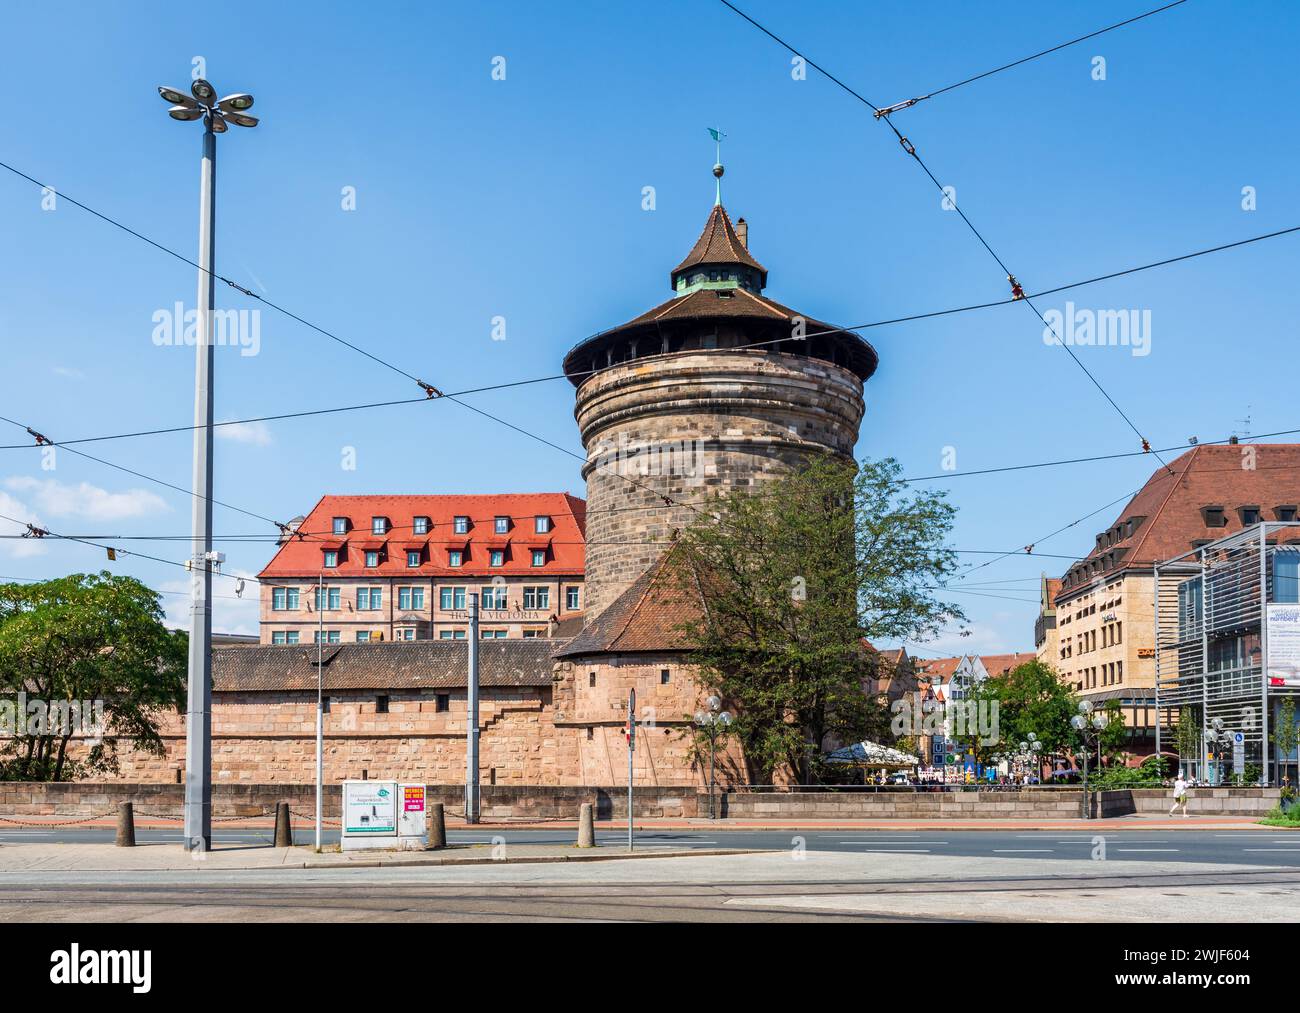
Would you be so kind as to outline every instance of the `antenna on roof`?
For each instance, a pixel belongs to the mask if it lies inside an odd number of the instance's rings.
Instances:
[[[721,179],[725,171],[724,167],[721,162],[721,142],[727,135],[719,129],[710,127],[708,131],[716,143],[716,161],[712,171],[716,181],[716,189],[715,206],[721,206]]]

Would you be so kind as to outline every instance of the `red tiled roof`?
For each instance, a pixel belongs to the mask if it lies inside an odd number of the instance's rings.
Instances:
[[[943,680],[950,677],[963,659],[963,656],[921,660],[916,662],[917,675]]]
[[[1275,507],[1300,505],[1300,444],[1198,445],[1170,462],[1169,469],[1159,468],[1122,511],[1109,531],[1135,521],[1133,532],[1109,545],[1096,545],[1083,562],[1101,561],[1100,568],[1056,593],[1056,599],[1067,598],[1091,585],[1091,580],[1134,567],[1146,568],[1191,550],[1193,541],[1218,539],[1243,529],[1239,507],[1259,506],[1263,520],[1276,520]],[[1223,506],[1226,526],[1206,527],[1203,506]]]
[[[399,642],[331,645],[323,651],[323,690],[455,688],[466,687],[468,652],[464,641]],[[218,692],[262,692],[315,691],[317,686],[316,650],[281,646],[242,646],[213,650],[213,689]],[[546,687],[552,684],[552,654],[563,642],[541,637],[527,639],[482,641],[479,646],[479,685],[483,687]]]
[[[698,265],[717,264],[740,264],[754,269],[762,273],[761,285],[766,285],[767,270],[751,256],[745,245],[741,243],[723,206],[717,203],[713,208],[699,238],[687,256],[672,272],[673,278],[682,271]]]
[[[322,550],[345,544],[349,550],[328,573],[337,577],[398,576],[409,574],[483,576],[501,575],[568,576],[582,575],[585,567],[585,500],[566,493],[511,494],[488,495],[324,495],[298,528],[298,534],[289,538],[258,576],[262,578],[316,577],[322,570]],[[414,517],[428,517],[431,525],[427,540],[427,556],[419,567],[407,567],[403,548],[413,536]],[[371,518],[379,516],[389,518],[392,543],[379,567],[364,567],[365,546],[382,545],[386,539],[371,534]],[[543,567],[532,567],[531,548],[542,537],[550,537],[548,559]],[[503,566],[489,567],[488,547],[511,546]],[[508,535],[496,535],[492,524],[496,516],[510,516],[513,527]],[[452,568],[448,566],[448,548],[468,549],[462,567]],[[549,516],[553,528],[547,536],[534,534],[534,517]],[[348,517],[350,530],[346,536],[332,535],[332,518]],[[469,534],[453,534],[453,521],[458,515],[471,518]]]
[[[682,650],[690,647],[687,638],[680,628],[681,624],[698,619],[701,613],[701,602],[684,594],[674,577],[668,562],[674,557],[671,550],[662,554],[654,564],[610,604],[565,647],[556,656],[570,656],[595,653]]]
[[[1009,654],[985,655],[981,659],[990,677],[994,677],[1016,668],[1025,663],[1036,660],[1036,654],[1029,652],[1018,652]]]

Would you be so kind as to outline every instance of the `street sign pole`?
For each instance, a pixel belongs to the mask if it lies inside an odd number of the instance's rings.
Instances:
[[[632,852],[634,848],[633,791],[633,781],[634,769],[633,765],[635,748],[635,689],[630,689],[628,699],[627,726],[628,758],[628,778],[627,809],[628,829],[627,833],[628,851]]]
[[[468,636],[466,748],[467,752],[465,795],[465,816],[467,824],[477,824],[479,820],[480,801],[479,718],[479,596],[475,593],[468,595]]]

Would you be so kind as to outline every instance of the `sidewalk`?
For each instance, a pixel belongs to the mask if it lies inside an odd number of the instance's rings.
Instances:
[[[634,823],[637,831],[688,829],[715,832],[742,831],[827,830],[939,831],[948,830],[979,831],[1050,831],[1091,829],[1115,831],[1176,830],[1255,830],[1272,833],[1285,832],[1285,828],[1261,826],[1253,816],[1198,816],[1182,817],[1130,815],[1121,817],[1086,819],[932,819],[820,820],[665,818],[639,819]],[[538,822],[481,822],[470,826],[448,814],[446,825],[448,832],[563,831],[576,834],[577,819]],[[0,819],[0,830],[10,826],[115,827],[112,816],[84,822],[56,816],[25,816]],[[270,829],[275,825],[270,816],[214,821],[214,829]],[[136,829],[178,828],[182,821],[136,815]],[[596,829],[610,831],[626,829],[626,820],[597,820]],[[313,826],[312,821],[295,817],[291,824],[298,831]],[[337,830],[337,820],[325,820],[326,830]]]
[[[460,866],[584,862],[761,854],[758,849],[700,849],[640,847],[630,855],[622,845],[579,850],[574,844],[453,845],[437,851],[326,851],[318,854],[308,847],[277,848],[251,845],[216,845],[202,857],[185,851],[180,844],[146,843],[123,849],[110,844],[38,843],[0,845],[0,875],[60,872],[190,872],[207,869],[216,872],[277,869],[378,868],[428,866]]]

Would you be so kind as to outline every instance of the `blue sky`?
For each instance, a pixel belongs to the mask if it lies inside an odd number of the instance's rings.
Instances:
[[[1007,297],[1004,276],[881,123],[814,71],[794,81],[789,54],[713,0],[670,3],[275,4],[234,23],[179,14],[175,5],[111,2],[10,7],[0,63],[0,159],[191,257],[195,254],[200,126],[170,121],[155,86],[187,87],[195,56],[221,92],[252,91],[262,126],[220,139],[217,270],[447,391],[552,374],[573,343],[667,298],[667,273],[693,243],[713,201],[711,125],[726,129],[724,203],[751,222],[751,250],[770,270],[768,295],[823,319],[852,324]],[[1179,8],[897,113],[895,121],[1029,292],[1296,224],[1296,7],[1290,3],[1190,1]],[[155,312],[195,300],[195,271],[64,202],[45,212],[37,188],[0,170],[0,412],[59,439],[188,424],[192,417],[193,350],[154,344]],[[1138,440],[1024,306],[1011,306],[866,331],[882,361],[869,383],[859,456],[896,456],[909,476],[937,473],[949,447],[960,470],[1136,449]],[[1298,238],[1290,237],[1072,292],[1078,308],[1151,311],[1150,353],[1083,347],[1076,351],[1156,446],[1300,427],[1290,384],[1270,380],[1268,366],[1295,362]],[[582,490],[577,461],[445,402],[272,423],[217,442],[217,498],[278,519],[304,513],[321,493]],[[739,5],[880,105],[934,89],[1158,5],[1151,0],[1081,3],[794,4],[748,0]],[[961,509],[951,544],[965,550],[1008,550],[1035,540],[1041,552],[1083,555],[1120,505],[1045,543],[1040,537],[1142,486],[1155,461],[1133,459],[938,482]],[[258,355],[217,349],[217,417],[227,419],[413,396],[413,384],[275,313],[263,311]],[[72,534],[186,534],[190,498],[63,452],[48,472],[36,450],[0,450],[0,508]],[[982,568],[959,594],[975,633],[922,647],[926,651],[1031,649],[1038,573],[1060,574],[1068,561],[1019,556]],[[570,384],[559,381],[471,397],[473,403],[577,452]],[[181,434],[90,445],[89,453],[179,485],[190,483],[190,436]],[[106,564],[94,548],[0,541],[0,575],[36,577]],[[178,568],[126,557],[114,566],[173,592],[184,589]],[[253,630],[256,611],[218,583],[217,627]],[[228,571],[255,573],[269,556],[265,545],[227,543]],[[266,524],[217,508],[217,534],[265,534]],[[182,560],[185,543],[140,543],[142,551]],[[221,285],[219,306],[255,305]],[[342,188],[356,187],[356,211],[341,210]],[[642,187],[656,187],[656,210],[642,211]],[[1257,210],[1242,210],[1242,187],[1256,188]],[[1106,80],[1093,80],[1093,57],[1106,58]],[[496,316],[506,319],[506,341],[491,340]],[[495,56],[505,56],[505,81],[491,79]]]

